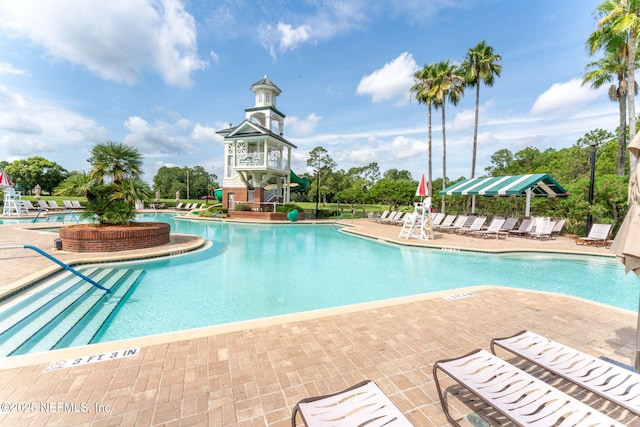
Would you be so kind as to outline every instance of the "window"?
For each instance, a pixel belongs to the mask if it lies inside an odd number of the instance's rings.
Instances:
[[[270,103],[270,92],[266,92],[265,95],[265,101],[268,103]]]

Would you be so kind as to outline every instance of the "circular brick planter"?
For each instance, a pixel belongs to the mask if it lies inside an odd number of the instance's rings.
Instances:
[[[151,223],[134,223],[126,225],[81,224],[61,227],[59,233],[62,243],[62,250],[73,252],[107,252],[140,249],[158,246],[169,243],[170,239],[170,227],[168,223],[155,222]]]

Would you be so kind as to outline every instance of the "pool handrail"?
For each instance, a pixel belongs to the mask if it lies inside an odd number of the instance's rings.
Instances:
[[[46,216],[48,213],[48,209],[42,208],[40,208],[36,216],[32,221],[32,223],[36,223],[39,217],[42,212],[46,212],[45,213]]]
[[[37,247],[30,245],[25,245],[21,246],[4,246],[0,247],[0,249],[12,249],[19,248],[30,249],[34,251],[57,264],[63,268],[63,269],[68,271],[84,280],[93,286],[104,291],[107,296],[107,303],[111,294],[111,290],[101,285],[67,264],[49,254]]]

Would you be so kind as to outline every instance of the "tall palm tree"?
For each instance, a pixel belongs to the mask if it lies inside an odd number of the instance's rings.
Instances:
[[[427,105],[428,112],[428,192],[428,196],[432,198],[432,184],[433,180],[432,173],[432,110],[433,98],[430,92],[433,86],[434,80],[434,64],[429,65],[425,65],[422,70],[417,71],[414,75],[414,84],[410,90],[414,95],[418,103]]]
[[[605,50],[612,51],[607,47],[613,39],[615,43],[621,38],[626,40],[627,67],[626,72],[627,86],[635,82],[636,56],[638,36],[640,29],[640,0],[606,0],[596,7],[596,14],[599,18],[596,31],[589,38],[591,53],[595,53],[598,49],[605,48]],[[628,110],[628,126],[631,139],[635,136],[636,132],[635,90],[627,92]],[[630,157],[631,163],[631,173],[638,162],[633,153]]]
[[[456,106],[463,95],[464,91],[464,79],[458,67],[450,63],[449,58],[448,60],[434,64],[433,75],[433,85],[430,91],[430,96],[436,109],[441,108],[442,114],[443,161],[443,174],[442,189],[446,189],[446,133],[445,124],[446,120],[445,107],[446,103],[449,102]],[[441,211],[445,214],[445,198],[441,197]]]
[[[618,102],[619,110],[619,139],[617,167],[617,176],[624,176],[626,163],[626,121],[627,111],[626,107],[628,86],[627,88],[626,69],[627,69],[626,56],[621,56],[618,52],[614,51],[609,53],[598,61],[590,62],[587,66],[587,71],[583,78],[583,84],[590,84],[592,88],[597,89],[606,84],[610,84],[608,92],[609,98],[612,102]],[[617,79],[617,85],[612,82]]]
[[[469,49],[466,56],[461,65],[461,70],[464,75],[466,86],[475,87],[476,91],[475,104],[474,137],[473,142],[472,161],[471,178],[475,178],[475,169],[476,165],[479,112],[480,82],[490,87],[493,86],[495,78],[500,76],[502,67],[501,66],[502,57],[494,52],[493,47],[487,45],[484,39],[474,47]]]

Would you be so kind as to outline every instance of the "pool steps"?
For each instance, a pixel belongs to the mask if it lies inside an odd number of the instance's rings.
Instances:
[[[144,271],[125,269],[96,268],[85,271],[85,274],[112,291],[111,299],[106,304],[104,292],[73,276],[61,281],[46,292],[38,292],[5,311],[5,315],[0,323],[0,357],[44,351],[62,347],[88,344],[135,285]]]

